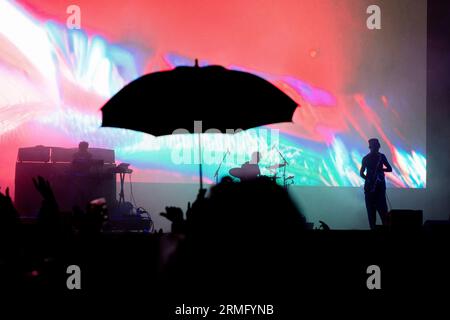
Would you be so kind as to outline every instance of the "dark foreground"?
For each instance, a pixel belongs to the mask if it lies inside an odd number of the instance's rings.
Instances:
[[[217,311],[230,305],[228,312],[245,312],[245,305],[273,305],[275,309],[272,319],[287,318],[288,314],[301,314],[304,310],[337,303],[344,308],[351,308],[358,300],[380,307],[396,303],[401,298],[422,300],[434,296],[446,295],[450,283],[448,251],[449,235],[447,231],[423,231],[412,233],[391,233],[380,231],[326,231],[314,230],[306,231],[301,235],[282,235],[268,232],[263,243],[254,243],[259,237],[238,237],[237,243],[233,234],[224,239],[215,239],[211,234],[213,247],[207,241],[190,247],[182,237],[172,234],[118,233],[104,233],[93,236],[77,236],[44,245],[36,233],[35,226],[24,224],[19,238],[2,241],[1,290],[9,293],[14,292],[29,293],[36,298],[44,294],[55,295],[68,301],[87,298],[93,302],[100,298],[119,303],[115,307],[133,311],[144,311],[150,314],[159,314],[156,318],[195,319],[192,315],[181,317],[175,311],[187,312],[189,306],[216,306]],[[79,266],[81,273],[81,289],[68,290],[67,281],[69,275],[66,269],[71,265]],[[367,279],[371,276],[366,269],[373,264],[379,267],[381,289],[367,289]],[[176,257],[169,258],[176,244],[179,248]],[[224,318],[210,312],[207,318]],[[248,313],[243,319],[260,319],[254,314],[251,318]],[[13,250],[15,246],[24,248],[19,252]],[[132,305],[124,301],[135,301]]]

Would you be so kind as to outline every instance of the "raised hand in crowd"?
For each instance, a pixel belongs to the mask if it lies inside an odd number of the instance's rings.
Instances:
[[[177,207],[170,206],[165,208],[165,212],[160,213],[160,215],[166,218],[170,221],[172,222],[172,232],[176,233],[179,232],[183,232],[184,230],[185,221],[183,217],[183,212],[181,208]]]
[[[11,232],[15,229],[19,222],[19,218],[18,213],[13,203],[9,192],[9,188],[6,188],[5,193],[0,192],[0,226],[2,235],[5,231],[6,233]]]
[[[49,237],[52,233],[61,231],[60,228],[62,223],[60,214],[57,202],[52,189],[49,182],[39,175],[37,178],[33,178],[33,183],[36,189],[41,195],[43,199],[39,212],[38,217],[38,224],[45,230],[43,230]]]

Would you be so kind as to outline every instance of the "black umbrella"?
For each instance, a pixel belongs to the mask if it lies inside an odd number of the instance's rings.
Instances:
[[[109,100],[102,108],[102,126],[122,128],[145,132],[155,136],[172,135],[176,129],[184,129],[192,133],[195,121],[202,121],[202,130],[216,129],[224,133],[229,129],[247,129],[273,123],[291,122],[297,103],[276,87],[258,76],[245,72],[229,70],[221,66],[213,66],[199,67],[197,61],[194,67],[181,66],[169,71],[164,71],[147,74],[128,84]],[[202,173],[200,160],[200,186],[202,189]],[[199,151],[201,155],[201,143],[199,134]]]

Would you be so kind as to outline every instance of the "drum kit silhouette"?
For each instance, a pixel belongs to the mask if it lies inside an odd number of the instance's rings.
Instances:
[[[294,175],[286,176],[286,166],[288,166],[288,162],[283,162],[281,163],[266,167],[271,173],[271,174],[267,176],[272,180],[276,182],[279,180],[277,179],[282,179],[282,184],[285,188],[292,184],[294,184]],[[281,168],[281,172],[280,174],[280,170]]]
[[[272,165],[265,167],[270,173],[267,175],[263,175],[259,174],[259,167],[258,164],[248,165],[250,164],[246,163],[240,167],[233,168],[229,170],[229,175],[240,180],[240,181],[244,181],[257,178],[258,177],[266,177],[275,182],[281,181],[281,185],[286,188],[290,185],[294,184],[294,175],[287,176],[286,172],[286,168],[289,164],[281,152],[277,150],[282,160],[282,162]],[[258,168],[255,173],[255,167],[258,167]]]

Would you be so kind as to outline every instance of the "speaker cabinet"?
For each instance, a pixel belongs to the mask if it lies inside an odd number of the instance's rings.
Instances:
[[[404,210],[397,209],[395,210],[391,210],[389,214],[389,222],[391,230],[402,230],[407,231],[411,230],[412,231],[421,229],[423,224],[423,210],[410,210],[402,209]]]

